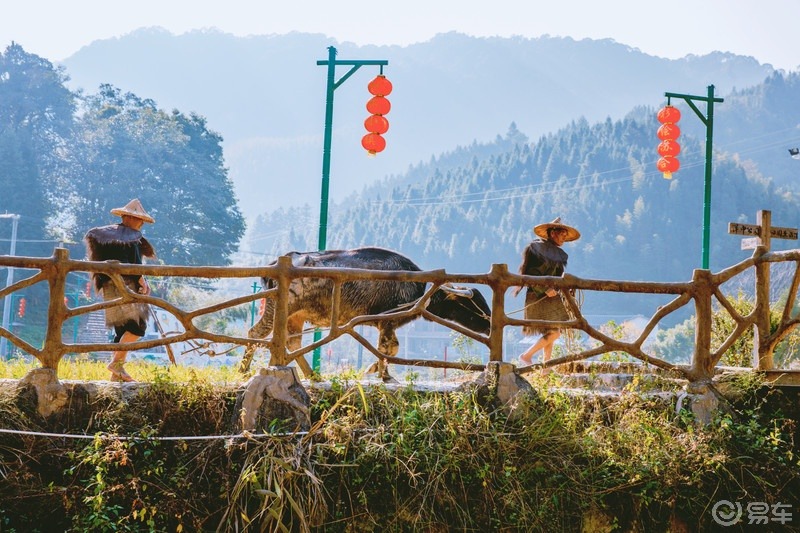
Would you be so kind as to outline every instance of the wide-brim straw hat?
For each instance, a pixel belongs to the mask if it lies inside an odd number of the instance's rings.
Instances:
[[[548,230],[555,228],[567,230],[567,234],[564,240],[566,242],[574,241],[580,238],[580,232],[573,227],[562,223],[560,217],[556,217],[552,222],[540,224],[534,227],[533,231],[538,236],[544,239],[548,239]]]
[[[123,207],[113,209],[109,212],[113,215],[121,216],[125,215],[141,219],[146,222],[153,223],[156,221],[147,213],[138,199],[133,199],[128,204]]]

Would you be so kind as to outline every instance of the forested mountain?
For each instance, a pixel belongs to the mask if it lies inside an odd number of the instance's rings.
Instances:
[[[328,230],[328,248],[375,245],[398,249],[418,261],[423,268],[445,268],[450,272],[487,272],[492,263],[506,263],[514,271],[520,263],[522,247],[533,238],[532,226],[559,217],[582,230],[582,239],[564,247],[570,255],[570,272],[585,278],[661,281],[687,281],[701,264],[704,175],[704,146],[691,132],[681,135],[681,169],[668,181],[655,169],[658,121],[655,108],[638,107],[622,119],[590,123],[582,118],[529,144],[513,123],[505,137],[487,145],[473,145],[441,157],[441,161],[458,160],[458,165],[425,164],[381,185],[383,190],[368,191],[332,209]],[[798,195],[761,174],[755,159],[779,157],[800,167],[800,162],[790,158],[785,147],[786,138],[799,142],[797,103],[800,93],[800,75],[774,75],[756,88],[736,93],[726,104],[736,109],[717,116],[722,141],[713,161],[710,266],[715,272],[750,256],[740,249],[740,237],[726,234],[729,221],[754,223],[757,210],[771,209],[774,225],[798,227]],[[275,255],[294,249],[313,249],[316,244],[316,220],[314,210],[307,208],[283,210],[259,218],[249,248]],[[773,250],[798,246],[795,241],[773,240]],[[700,122],[685,105],[682,123]],[[783,133],[784,143],[776,143],[770,134]],[[628,302],[630,313],[637,312],[635,304]]]
[[[224,163],[220,136],[207,127],[205,119],[197,114],[160,110],[154,102],[104,83],[97,93],[72,93],[66,86],[68,75],[45,59],[26,52],[15,43],[0,54],[0,213],[20,214],[15,255],[49,256],[59,242],[69,247],[74,257],[84,257],[83,235],[90,227],[119,221],[109,211],[138,197],[158,222],[145,230],[160,259],[170,264],[228,265],[245,228]],[[5,236],[11,236],[11,225],[3,221]]]
[[[335,91],[333,145],[331,163],[331,198],[340,202],[351,193],[461,146],[488,145],[513,122],[533,140],[581,117],[592,123],[606,119],[620,120],[636,105],[660,106],[666,91],[704,95],[707,85],[714,84],[719,95],[758,84],[774,70],[750,58],[721,52],[672,60],[655,57],[615,41],[550,37],[478,38],[456,33],[439,34],[430,40],[409,46],[359,46],[317,34],[297,33],[240,37],[212,30],[196,31],[177,36],[158,28],[145,28],[124,36],[93,42],[62,62],[71,78],[69,87],[94,93],[101,84],[109,84],[157,102],[159,106],[194,112],[207,118],[209,127],[223,136],[226,160],[242,212],[249,218],[269,210],[319,201],[325,97],[326,69],[315,62],[327,58],[327,47],[336,46],[339,59],[381,59],[390,62],[384,72],[393,84],[386,150],[369,159],[360,145],[368,97],[366,86],[379,69],[364,66]],[[337,80],[349,70],[342,66],[337,71]]]

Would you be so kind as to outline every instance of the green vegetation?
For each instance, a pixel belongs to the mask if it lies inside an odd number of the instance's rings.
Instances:
[[[694,349],[695,319],[692,317],[669,329],[659,331],[653,349],[657,356],[668,361],[680,363],[685,362]],[[752,368],[754,364],[753,359],[753,344],[754,336],[753,329],[749,328],[728,348],[721,358],[719,364],[725,366]],[[789,368],[796,367],[799,361],[800,333],[795,327],[775,348],[773,357],[775,368]],[[711,350],[716,351],[736,329],[737,324],[731,315],[717,303],[712,318]],[[729,303],[739,316],[744,317],[753,312],[754,304],[752,299],[740,291],[735,296],[727,295]],[[771,334],[776,331],[781,321],[782,310],[785,304],[785,295],[770,310],[770,318]],[[796,305],[792,312],[792,316],[797,316]]]
[[[244,231],[244,220],[238,208],[222,154],[222,137],[209,129],[203,116],[159,110],[155,102],[104,83],[96,94],[74,93],[67,89],[68,75],[45,59],[26,52],[19,44],[10,44],[0,56],[0,194],[3,212],[20,214],[17,256],[49,256],[56,242],[70,248],[73,256],[84,257],[82,237],[89,228],[115,222],[110,210],[137,196],[158,221],[145,232],[162,260],[168,264],[199,265],[228,265]]]
[[[687,410],[675,415],[674,402],[660,400],[633,386],[614,399],[584,398],[551,391],[556,376],[531,378],[533,389],[510,414],[470,392],[422,393],[413,390],[413,380],[394,392],[382,386],[364,388],[349,374],[332,380],[329,390],[312,388],[312,429],[306,433],[286,433],[285,421],[274,421],[277,435],[228,438],[235,393],[213,382],[219,372],[155,368],[151,385],[126,404],[111,395],[96,402],[91,415],[59,430],[96,436],[86,440],[0,433],[2,483],[0,487],[0,528],[4,531],[384,531],[576,531],[589,522],[605,531],[669,531],[681,523],[703,530],[713,526],[710,509],[718,499],[791,503],[800,498],[794,422],[768,406],[771,396],[754,377],[741,378],[742,398],[721,410],[709,426],[699,426]],[[14,397],[0,397],[0,426],[9,429],[48,431],[37,415],[21,410]],[[163,437],[222,435],[210,440],[158,440]],[[15,374],[23,370],[18,363],[0,369]]]

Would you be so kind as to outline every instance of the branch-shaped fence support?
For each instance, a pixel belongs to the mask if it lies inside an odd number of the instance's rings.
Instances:
[[[560,277],[536,277],[510,273],[506,264],[494,264],[488,274],[448,274],[444,271],[384,271],[293,266],[288,256],[281,257],[276,264],[263,267],[190,267],[122,264],[117,262],[70,261],[67,250],[58,247],[51,258],[0,256],[0,266],[38,270],[35,274],[0,290],[0,297],[46,282],[49,295],[46,332],[40,348],[0,326],[0,336],[38,359],[44,368],[56,369],[65,354],[95,351],[114,351],[115,343],[65,343],[61,333],[64,322],[87,314],[130,303],[145,303],[159,308],[174,316],[183,329],[159,339],[141,340],[127,345],[132,351],[181,342],[225,343],[247,347],[266,346],[270,351],[271,363],[284,366],[295,359],[305,372],[311,372],[304,354],[347,334],[379,359],[395,364],[483,371],[486,365],[465,362],[410,359],[382,353],[354,329],[358,326],[384,319],[423,317],[447,327],[489,347],[489,361],[500,362],[507,358],[503,351],[504,330],[508,327],[528,326],[569,328],[583,331],[598,344],[586,350],[522,369],[520,373],[586,359],[610,352],[624,352],[641,361],[662,369],[680,371],[688,380],[704,382],[712,379],[718,362],[733,343],[753,327],[756,335],[754,353],[755,369],[771,370],[773,350],[800,322],[792,313],[800,286],[800,250],[770,253],[760,246],[751,258],[715,274],[703,269],[695,270],[691,282],[680,283],[636,282],[582,279],[571,275]],[[163,299],[129,291],[121,280],[123,275],[142,275],[156,277],[193,277],[211,279],[269,278],[276,280],[275,288],[253,294],[238,296],[193,310],[186,310]],[[572,294],[574,290],[588,291],[674,295],[673,300],[657,309],[639,336],[631,342],[615,339],[592,327],[581,313],[580,307]],[[292,279],[314,277],[331,279],[331,327],[327,336],[304,347],[288,352],[289,290]],[[340,325],[342,284],[351,280],[422,282],[430,284],[422,297],[407,307],[378,315],[360,316]],[[427,304],[434,292],[446,283],[481,285],[491,290],[491,327],[488,335],[479,334],[429,313]],[[676,365],[646,352],[644,343],[660,321],[693,300],[696,320],[695,346],[689,367]],[[202,317],[266,298],[275,311],[272,337],[261,339],[219,334],[198,327],[196,321]],[[563,292],[573,318],[562,322],[510,318],[505,311],[507,289],[516,286],[553,287]],[[102,273],[111,278],[120,295],[116,299],[70,308],[65,301],[68,275],[73,272]],[[791,263],[795,270],[778,328],[770,329],[769,272],[771,263]],[[721,292],[721,285],[751,268],[756,267],[755,309],[743,317]],[[715,297],[721,310],[730,314],[736,324],[734,330],[715,351],[711,346],[713,307]]]

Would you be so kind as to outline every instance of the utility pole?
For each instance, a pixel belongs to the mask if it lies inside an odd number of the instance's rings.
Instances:
[[[12,220],[12,235],[9,255],[14,257],[17,237],[17,228],[20,215],[16,214],[0,214],[0,219],[8,218]],[[2,323],[2,328],[9,332],[9,322],[12,302],[11,294],[4,296]],[[4,336],[0,340],[0,355],[4,358],[8,358],[8,341]],[[6,287],[10,287],[13,282],[13,267],[9,266],[8,269]]]
[[[710,243],[710,221],[711,199],[712,151],[714,108],[714,102],[721,103],[724,99],[714,97],[714,85],[708,85],[707,90],[707,97],[665,92],[669,104],[671,98],[682,98],[700,119],[706,127],[706,137],[704,189],[703,241],[702,246],[702,269],[709,269]],[[702,114],[692,100],[706,101],[707,115]]]
[[[375,65],[380,67],[380,73],[383,74],[383,66],[388,65],[388,60],[336,60],[337,50],[332,45],[328,49],[328,60],[317,60],[317,66],[327,66],[326,106],[322,170],[322,180],[318,245],[318,250],[325,250],[327,246],[328,201],[331,154],[333,113],[334,91],[340,86],[362,66]],[[317,347],[313,352],[312,369],[316,372],[320,372],[320,351]],[[352,67],[337,81],[335,77],[335,70],[338,65]],[[321,331],[317,328],[314,333],[314,342],[321,339]]]

